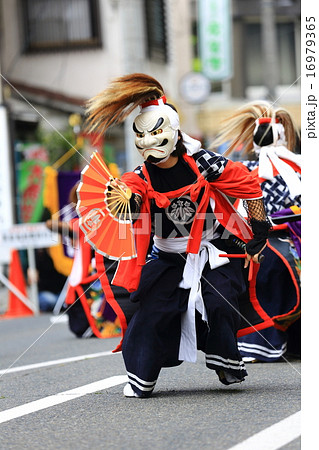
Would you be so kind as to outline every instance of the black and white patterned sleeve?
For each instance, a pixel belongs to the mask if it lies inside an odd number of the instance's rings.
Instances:
[[[228,159],[221,155],[213,152],[202,149],[194,155],[194,158],[201,174],[202,174],[207,181],[211,182],[219,178],[226,166]]]

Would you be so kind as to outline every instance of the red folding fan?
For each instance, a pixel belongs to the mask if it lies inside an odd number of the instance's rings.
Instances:
[[[131,190],[126,190],[119,186],[109,185],[114,179],[100,155],[95,151],[91,156],[91,161],[83,170],[81,174],[81,181],[77,190],[78,199],[77,210],[80,220],[79,224],[85,235],[85,240],[99,253],[112,259],[131,259],[136,257],[136,252],[133,233],[130,205]]]

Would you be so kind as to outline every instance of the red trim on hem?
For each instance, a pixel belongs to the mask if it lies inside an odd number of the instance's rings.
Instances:
[[[273,316],[273,320],[287,316],[295,312],[298,308],[300,304],[300,293],[298,283],[297,281],[294,273],[288,262],[284,257],[275,247],[271,246],[268,241],[267,245],[282,261],[287,268],[291,276],[294,285],[296,290],[297,302],[297,303],[293,309],[288,312],[284,314]],[[276,324],[275,322],[275,327],[277,328]]]
[[[259,264],[257,263],[253,263],[253,272],[251,281],[249,283],[249,290],[250,300],[254,308],[261,318],[265,321],[272,320],[270,317],[264,310],[261,306],[257,298],[256,289],[256,281],[257,275],[259,268]]]
[[[266,313],[260,304],[257,298],[256,291],[256,279],[259,268],[259,263],[253,263],[253,269],[252,278],[249,282],[249,298],[252,305],[255,310],[258,314],[262,321],[256,325],[252,325],[248,327],[240,329],[237,333],[237,337],[241,337],[245,335],[253,333],[253,332],[274,326],[274,322],[272,318]]]
[[[274,326],[274,323],[272,319],[270,317],[269,320],[262,322],[256,325],[245,328],[242,329],[237,332],[237,337],[242,337],[248,334],[251,334],[257,331],[263,330],[264,329],[269,328]]]

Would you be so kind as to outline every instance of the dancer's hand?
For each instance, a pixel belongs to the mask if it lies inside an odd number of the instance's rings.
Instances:
[[[256,263],[260,263],[264,257],[265,256],[261,254],[262,250],[266,247],[266,243],[259,252],[253,255],[251,255],[247,253],[246,256],[244,266],[244,268],[247,268],[251,260]]]
[[[119,188],[122,192],[126,199],[130,199],[132,194],[131,189],[122,181],[117,178],[115,178],[111,181],[110,186],[112,188]]]

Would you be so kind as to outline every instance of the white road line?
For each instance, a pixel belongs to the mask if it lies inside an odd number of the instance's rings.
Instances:
[[[90,354],[83,355],[72,357],[55,360],[32,364],[16,367],[0,370],[0,375],[3,375],[16,372],[50,366],[60,364],[68,363],[82,360],[87,359],[95,358],[104,356],[115,355],[122,352],[112,353],[112,351],[105,351],[107,352],[102,352]]]
[[[22,416],[54,406],[74,399],[85,395],[106,389],[121,384],[125,383],[129,380],[125,374],[108,378],[82,386],[50,396],[13,408],[0,412],[0,424]]]
[[[301,435],[301,411],[300,411],[267,428],[236,445],[230,448],[229,450],[254,450],[258,447],[258,450],[276,450],[287,444],[297,438]]]

